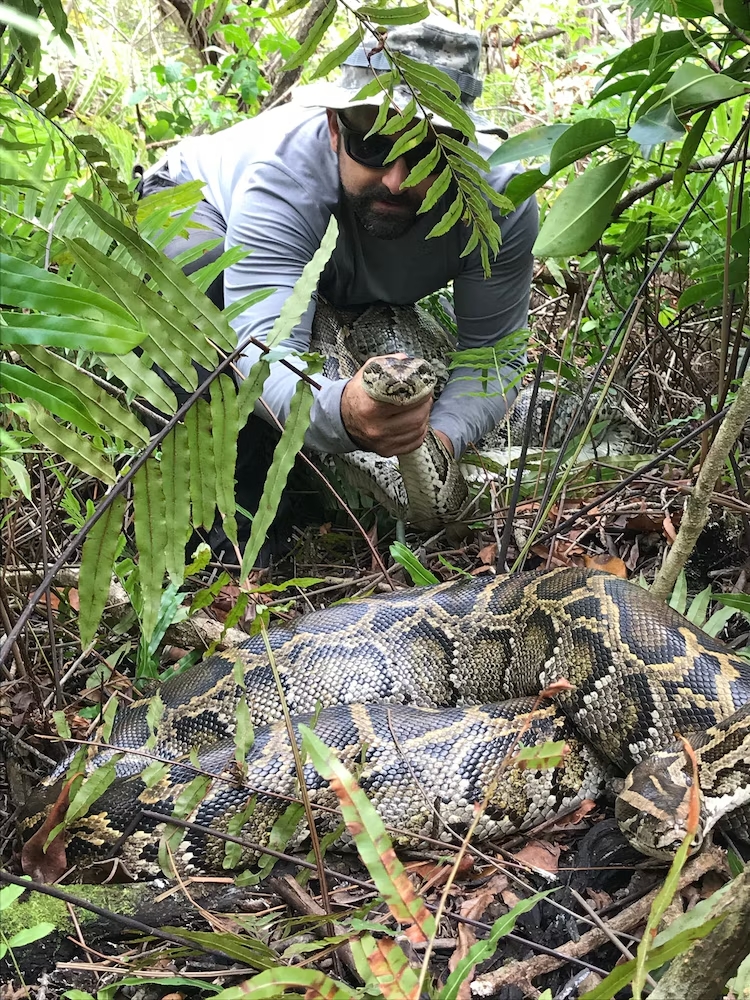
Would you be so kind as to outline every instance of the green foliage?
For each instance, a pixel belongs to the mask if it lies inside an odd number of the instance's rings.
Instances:
[[[402,566],[408,574],[413,584],[419,586],[427,586],[439,583],[438,578],[423,566],[407,546],[400,542],[393,542],[390,547],[390,553],[395,562]]]
[[[0,960],[4,959],[7,953],[15,948],[20,948],[32,943],[46,936],[55,930],[55,925],[47,921],[37,923],[33,926],[19,930],[8,937],[2,931],[2,918],[0,918]],[[24,887],[15,885],[7,885],[0,890],[0,913],[9,909],[24,891]]]

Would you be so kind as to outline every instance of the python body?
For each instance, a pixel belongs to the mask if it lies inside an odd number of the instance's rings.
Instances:
[[[750,836],[750,665],[636,586],[595,570],[563,569],[500,578],[465,580],[340,605],[302,617],[293,627],[270,629],[270,643],[287,702],[298,723],[319,704],[325,707],[314,724],[316,733],[351,766],[387,821],[397,827],[396,842],[414,844],[427,837],[448,841],[466,831],[478,803],[490,796],[476,836],[485,837],[528,827],[597,793],[606,771],[624,773],[657,750],[657,771],[637,768],[620,810],[624,827],[640,849],[657,854],[674,848],[684,834],[686,764],[673,744],[676,733],[697,734],[705,832],[728,813],[742,836]],[[295,791],[295,770],[263,638],[257,637],[165,682],[159,693],[164,707],[149,754],[177,762],[199,747],[201,769],[216,776],[189,818],[220,831],[241,820],[243,837],[261,843]],[[106,855],[141,808],[170,814],[177,796],[196,773],[188,764],[176,763],[149,789],[143,779],[143,750],[149,737],[148,700],[118,713],[110,743],[127,751],[116,764],[117,780],[66,835],[69,864]],[[571,750],[555,770],[522,769],[505,760],[520,733],[521,746],[565,738]],[[213,838],[188,832],[178,851],[185,870],[220,870],[224,848]],[[122,855],[133,871],[155,872],[158,831],[146,824],[126,842]],[[233,728],[239,699],[245,699],[256,732],[243,781],[234,762]],[[331,792],[307,764],[304,775],[315,804],[336,807]],[[563,679],[573,686],[529,717],[539,690]],[[29,804],[29,826],[43,818],[39,802]],[[110,750],[94,756],[89,768],[98,768],[113,756]],[[324,812],[321,826],[337,826],[339,819]]]
[[[447,359],[457,346],[449,335],[431,315],[418,307],[377,304],[363,311],[337,310],[321,299],[316,309],[310,348],[326,357],[323,374],[334,380],[353,376],[363,364],[363,387],[373,399],[397,405],[414,404],[432,394],[437,400],[448,379]],[[469,489],[460,466],[430,428],[423,444],[414,453],[386,459],[371,452],[357,451],[331,457],[334,466],[350,484],[372,495],[395,516],[425,531],[459,520],[469,503]],[[520,391],[504,420],[476,445],[480,451],[520,445],[526,435],[531,446],[559,447],[579,401],[576,393],[557,397],[553,391],[540,389],[532,411],[530,388]],[[409,355],[404,359],[390,358],[365,364],[369,358],[400,352]],[[554,419],[548,429],[546,422],[554,405]]]

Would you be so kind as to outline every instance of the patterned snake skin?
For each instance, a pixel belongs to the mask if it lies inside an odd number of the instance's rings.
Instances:
[[[490,797],[476,835],[481,838],[527,828],[598,793],[607,774],[624,774],[656,752],[656,765],[637,768],[619,813],[625,830],[643,851],[667,854],[684,835],[685,760],[675,736],[695,734],[703,800],[702,839],[715,823],[730,813],[738,834],[750,838],[750,665],[637,586],[596,570],[569,569],[465,580],[342,604],[303,617],[291,627],[275,626],[268,636],[288,707],[297,724],[322,705],[314,730],[350,766],[402,843],[416,844],[426,837],[449,841],[465,832],[478,803]],[[65,832],[69,863],[83,863],[108,853],[142,807],[168,814],[195,772],[186,762],[170,765],[150,788],[144,779],[144,751],[166,761],[184,761],[197,749],[199,767],[215,777],[187,818],[215,830],[240,829],[247,840],[266,843],[271,825],[295,794],[295,766],[263,637],[256,637],[164,682],[156,699],[137,702],[117,715],[109,742],[126,751],[116,764],[116,780],[88,812]],[[184,870],[221,870],[224,848],[216,839],[191,831],[177,850]],[[133,871],[156,872],[159,826],[144,820],[120,850]],[[522,746],[563,738],[571,750],[552,771],[516,767],[505,755],[515,753],[516,741]],[[235,763],[234,725],[241,699],[257,732],[242,775]],[[314,804],[336,808],[332,793],[308,764],[304,773]],[[573,685],[528,718],[537,694],[562,679]],[[28,828],[41,822],[54,789],[47,788],[28,806]],[[112,760],[108,749],[91,757],[89,772]],[[336,828],[338,816],[322,812],[321,829]],[[256,852],[248,847],[240,860],[253,862]],[[50,780],[62,779],[64,763]]]
[[[378,304],[361,311],[337,310],[321,299],[317,305],[310,348],[326,358],[323,374],[334,380],[353,376],[368,359],[385,354],[402,352],[410,356],[404,360],[366,365],[363,385],[374,399],[399,404],[415,402],[432,393],[437,400],[448,379],[448,359],[457,346],[449,334],[429,313],[419,307]],[[424,444],[412,454],[386,459],[371,452],[357,451],[332,457],[333,465],[347,482],[372,496],[396,517],[427,532],[460,519],[469,502],[469,488],[460,467],[430,428]],[[532,410],[530,388],[520,390],[504,420],[476,445],[480,453],[490,450],[493,462],[499,450],[521,445],[526,434],[532,447],[558,448],[580,399],[577,394],[558,395],[550,389],[540,389]],[[554,418],[547,429],[547,422],[554,404]],[[501,464],[508,459],[500,454]]]

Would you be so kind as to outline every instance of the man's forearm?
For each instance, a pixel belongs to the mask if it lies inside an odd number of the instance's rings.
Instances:
[[[484,377],[471,368],[457,369],[451,376],[440,397],[433,408],[430,423],[434,430],[439,430],[449,438],[453,446],[454,455],[459,458],[471,442],[476,443],[502,419],[518,393],[517,379],[519,367],[509,365]]]

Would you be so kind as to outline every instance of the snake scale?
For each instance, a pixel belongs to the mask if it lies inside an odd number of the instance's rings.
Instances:
[[[750,664],[638,587],[597,570],[565,569],[468,579],[345,603],[301,617],[293,626],[272,626],[267,636],[294,725],[305,722],[348,764],[394,831],[395,843],[415,845],[428,838],[449,842],[465,833],[479,803],[489,798],[475,836],[481,838],[524,829],[598,794],[612,775],[632,772],[616,809],[624,830],[642,851],[658,855],[672,851],[685,834],[685,803],[691,774],[676,734],[694,735],[702,798],[701,841],[719,820],[731,822],[737,835],[750,839]],[[199,767],[213,777],[187,818],[215,830],[240,830],[248,841],[267,843],[271,826],[296,793],[294,761],[264,638],[257,636],[165,681],[156,699],[138,701],[117,714],[109,741],[125,753],[115,762],[116,779],[87,813],[65,830],[68,864],[83,864],[104,856],[130,831],[118,850],[131,871],[156,873],[160,826],[143,818],[134,831],[128,826],[143,808],[169,814],[195,773],[187,758],[197,747]],[[224,845],[209,835],[188,830],[176,854],[185,871],[221,871]],[[514,764],[516,747],[563,738],[570,749],[559,767],[543,770]],[[242,700],[256,731],[242,774],[235,763],[234,723]],[[27,827],[40,825],[69,760],[27,806]],[[307,763],[304,777],[315,806],[336,809],[333,793]],[[149,754],[171,762],[150,786],[143,774]],[[529,716],[540,690],[563,679],[570,684]],[[89,773],[111,761],[114,750],[91,750]],[[324,810],[319,814],[322,831],[338,827],[339,817]],[[253,863],[256,854],[248,847],[237,863]],[[305,839],[303,823],[291,845]]]
[[[426,311],[416,306],[400,306],[378,303],[361,310],[340,310],[319,298],[313,324],[310,348],[324,356],[323,375],[334,380],[352,377],[363,365],[363,386],[375,400],[398,405],[417,402],[431,395],[438,399],[448,379],[450,354],[456,351],[456,343],[446,330]],[[461,519],[470,501],[469,488],[459,464],[430,428],[423,444],[416,451],[393,459],[358,450],[327,458],[347,482],[373,497],[395,516],[427,532]],[[531,388],[520,390],[502,421],[475,445],[478,451],[496,455],[499,448],[501,464],[507,460],[507,449],[521,444],[526,436],[531,447],[559,447],[580,400],[577,392],[559,394],[549,389],[539,389],[533,409]],[[369,358],[402,352],[408,356],[403,359],[390,358],[367,363]],[[614,415],[606,400],[600,404],[599,414]],[[546,426],[554,406],[554,419]]]

